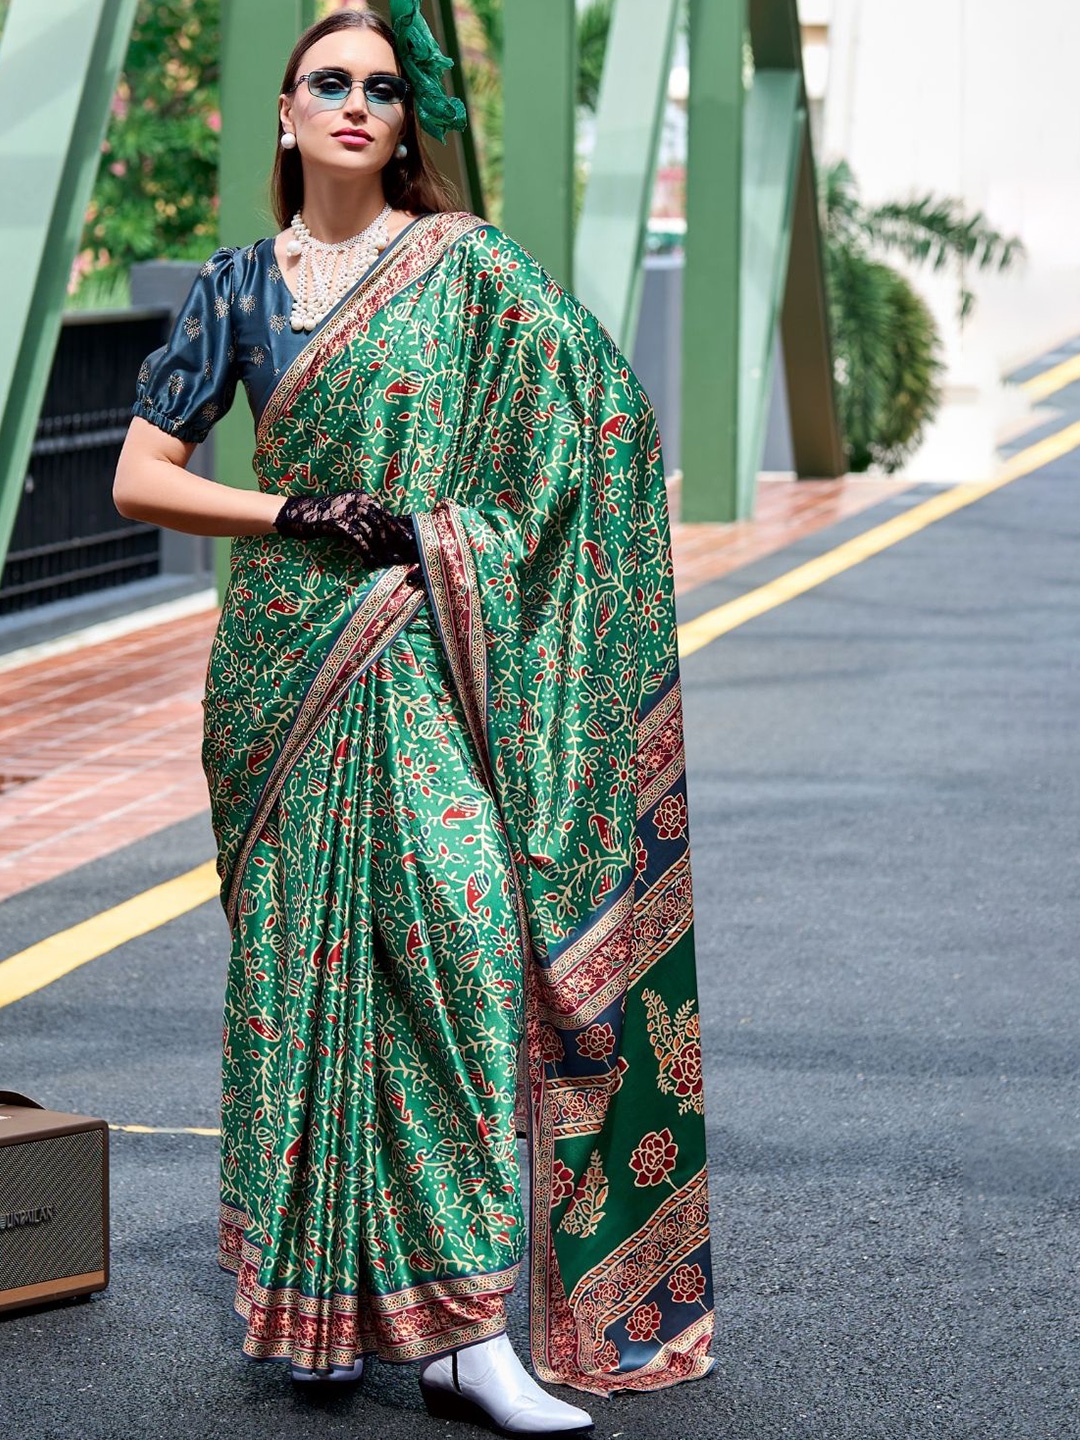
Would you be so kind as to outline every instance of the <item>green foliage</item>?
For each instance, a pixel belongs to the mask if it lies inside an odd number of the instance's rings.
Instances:
[[[823,169],[819,182],[824,208],[825,275],[836,369],[838,407],[851,470],[863,471],[875,463],[888,473],[900,468],[920,445],[927,425],[941,406],[941,340],[931,312],[906,279],[877,256],[893,250],[912,262],[940,270],[952,264],[959,271],[959,312],[962,319],[971,313],[975,298],[966,285],[966,267],[1008,269],[1024,254],[1020,241],[995,232],[980,212],[967,217],[959,201],[929,196],[868,209],[862,205],[851,169],[843,160]]]
[[[578,13],[577,40],[577,103],[590,111],[595,111],[598,102],[604,59],[612,18],[613,0],[590,0],[589,5]]]
[[[123,309],[130,307],[131,288],[128,272],[117,268],[108,268],[90,272],[83,277],[74,295],[69,297],[66,308],[70,310],[100,310]]]
[[[110,122],[75,275],[125,272],[134,261],[158,258],[204,258],[217,240],[217,180],[219,109],[219,0],[141,0]]]

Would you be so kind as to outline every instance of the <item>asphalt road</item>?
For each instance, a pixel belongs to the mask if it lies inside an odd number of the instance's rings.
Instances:
[[[597,1440],[780,1439],[1068,1440],[1080,1436],[1078,1314],[1077,856],[1080,815],[1075,719],[1080,712],[1080,461],[1074,456],[1008,486],[688,657],[683,666],[697,941],[703,1012],[718,1320],[714,1375],[655,1395],[602,1400],[562,1391],[592,1409]],[[112,1285],[93,1300],[0,1318],[0,1436],[58,1440],[361,1436],[419,1439],[485,1434],[426,1417],[411,1368],[374,1364],[358,1388],[323,1401],[295,1393],[284,1367],[244,1359],[229,1277],[215,1265],[217,1152],[214,1138],[112,1132]],[[0,1012],[0,1082],[58,1108],[151,1126],[214,1126],[226,927],[210,904]],[[0,905],[5,954],[210,857],[209,826],[200,818]],[[926,497],[916,490],[684,598],[679,619],[699,614]],[[524,1294],[512,1298],[512,1337],[525,1352]]]

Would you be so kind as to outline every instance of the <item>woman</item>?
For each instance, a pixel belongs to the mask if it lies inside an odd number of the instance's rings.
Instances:
[[[234,1273],[247,1355],[290,1359],[295,1376],[357,1377],[365,1354],[422,1364],[421,1389],[433,1413],[481,1418],[512,1434],[570,1431],[592,1420],[535,1385],[506,1340],[504,1310],[524,1253],[516,1115],[529,1127],[531,1357],[538,1376],[597,1394],[657,1388],[709,1373],[713,1313],[681,709],[664,473],[653,411],[628,364],[598,320],[502,230],[452,204],[419,148],[418,122],[439,138],[465,116],[438,79],[446,64],[411,0],[394,0],[392,30],[370,12],[338,11],[300,37],[283,82],[274,196],[282,232],[244,249],[218,251],[201,270],[167,345],[146,361],[113,493],[120,513],[193,533],[233,536],[231,575],[207,673],[204,752],[232,950],[224,1015],[220,1262]],[[238,379],[256,416],[258,493],[187,474],[192,449],[231,402]]]

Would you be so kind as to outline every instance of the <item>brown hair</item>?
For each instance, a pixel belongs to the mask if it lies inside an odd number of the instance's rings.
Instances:
[[[404,103],[405,122],[399,137],[408,147],[408,155],[402,159],[393,156],[381,173],[385,200],[393,207],[418,214],[449,211],[462,208],[452,186],[434,167],[421,146],[412,88]],[[344,29],[370,29],[383,38],[393,50],[399,74],[402,68],[393,30],[381,17],[370,11],[343,9],[332,13],[303,32],[289,57],[280,93],[291,93],[302,59],[308,48],[327,35]],[[289,225],[294,214],[302,208],[304,196],[302,161],[298,149],[284,150],[277,144],[270,183],[272,204],[275,217],[283,229]]]

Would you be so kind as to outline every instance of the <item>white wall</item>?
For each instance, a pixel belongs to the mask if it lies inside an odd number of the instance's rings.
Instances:
[[[994,461],[994,440],[1023,422],[1028,409],[1014,389],[1001,386],[1000,375],[1080,332],[1080,111],[1075,78],[1080,59],[1080,5],[1071,0],[897,0],[804,0],[799,9],[804,23],[831,8],[828,79],[823,126],[823,156],[849,160],[867,201],[901,198],[931,190],[961,198],[1005,232],[1020,234],[1030,255],[1022,273],[1005,276],[975,274],[977,310],[962,335],[955,319],[956,282],[914,271],[915,283],[935,309],[946,342],[949,367],[948,406],[910,471],[921,478],[958,479],[985,474]]]

